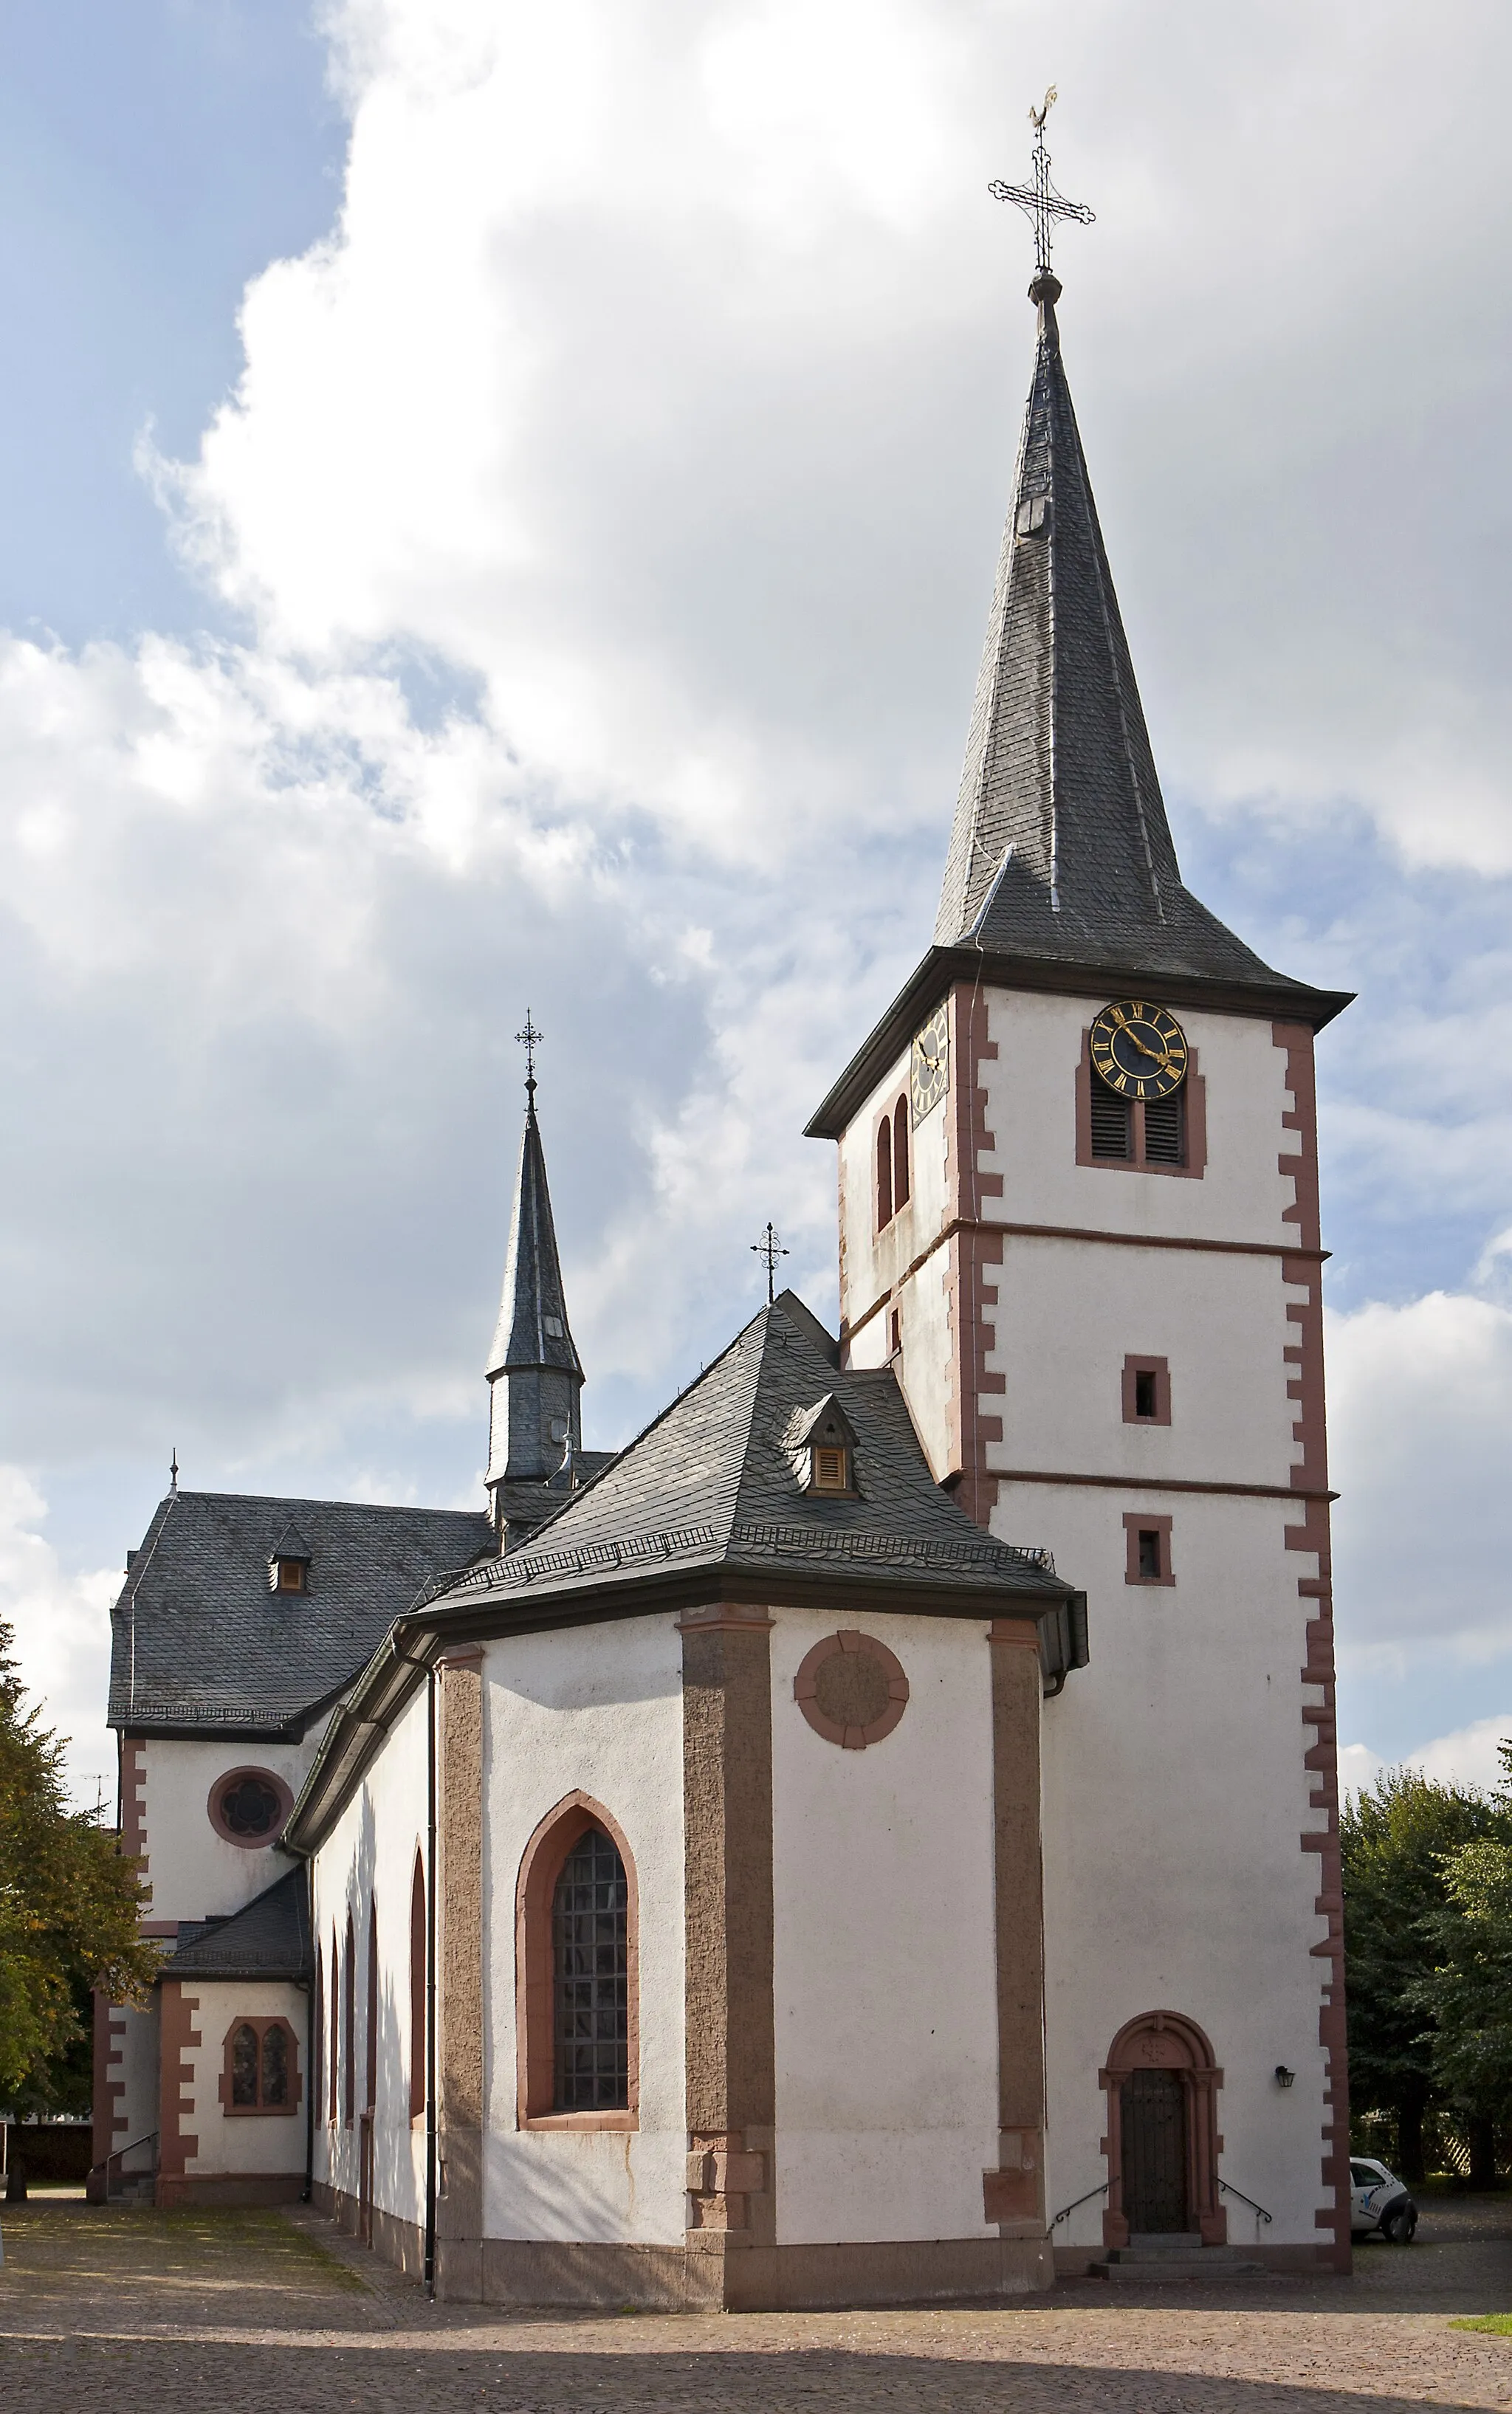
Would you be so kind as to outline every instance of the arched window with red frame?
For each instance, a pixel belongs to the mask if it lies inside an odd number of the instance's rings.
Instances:
[[[343,2074],[342,2112],[344,2126],[352,2126],[355,2111],[355,1936],[353,1917],[349,1907],[346,1930],[343,1978],[342,2019],[343,2038],[342,2070]]]
[[[879,1232],[889,1224],[893,1213],[892,1146],[892,1127],[891,1116],[884,1115],[876,1133],[876,1225]]]
[[[312,2012],[310,2027],[311,2094],[313,2109],[318,2118],[324,2093],[324,2005],[325,2002],[323,1945],[317,1940]]]
[[[520,2127],[638,2128],[638,1915],[636,1867],[623,1833],[604,1806],[576,1792],[557,1805],[533,1833],[521,1860],[516,1889],[517,2119]]]
[[[329,2036],[326,2116],[329,2123],[334,2126],[338,2117],[340,1970],[337,1931],[333,1924],[328,2005]]]
[[[376,2110],[379,2059],[379,1960],[376,1901],[370,1900],[368,1910],[367,1941],[367,1996],[365,2026],[366,2086],[364,2108],[369,2114]]]
[[[426,1880],[422,1855],[416,1850],[412,1878],[410,1931],[410,2060],[409,2108],[412,2120],[424,2113],[427,2101],[427,1942]]]
[[[892,1119],[892,1146],[893,1172],[892,1190],[894,1213],[907,1203],[910,1194],[908,1100],[905,1097],[898,1100]]]

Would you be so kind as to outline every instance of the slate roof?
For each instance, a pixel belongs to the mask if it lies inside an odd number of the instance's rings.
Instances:
[[[780,1584],[801,1578],[960,1592],[993,1587],[1062,1597],[1069,1591],[1045,1557],[996,1541],[970,1521],[934,1480],[891,1368],[841,1371],[837,1345],[795,1293],[785,1291],[642,1435],[527,1542],[449,1586],[434,1587],[427,1614],[520,1605],[699,1568],[738,1570]],[[792,1459],[801,1417],[831,1393],[856,1430],[856,1498],[815,1497],[801,1490]]]
[[[1183,887],[1106,555],[1060,350],[1055,310],[1060,285],[1049,276],[1030,287],[1040,311],[1033,377],[986,635],[935,936],[940,948],[970,943],[996,954],[1273,987],[1284,981]]]
[[[553,1368],[583,1379],[583,1370],[570,1331],[542,1143],[532,1098],[528,1108],[517,1172],[507,1260],[498,1320],[486,1371],[490,1378],[511,1368]],[[556,1333],[547,1328],[550,1321],[561,1327]]]
[[[358,1673],[396,1619],[432,1580],[496,1548],[486,1513],[176,1491],[160,1503],[113,1610],[109,1722],[138,1730],[293,1737]],[[307,1543],[311,1560],[307,1593],[277,1593],[269,1587],[268,1558],[291,1525]]]
[[[308,1915],[308,1875],[303,1864],[290,1870],[238,1913],[196,1923],[180,1923],[175,1949],[159,1967],[158,1977],[191,1979],[309,1979],[313,1963]]]

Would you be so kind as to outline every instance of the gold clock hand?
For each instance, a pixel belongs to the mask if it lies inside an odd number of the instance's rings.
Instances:
[[[1139,1037],[1132,1025],[1126,1021],[1123,1026],[1127,1035],[1140,1051],[1162,1065],[1168,1061],[1169,1050],[1163,1049],[1160,1051],[1151,1049]]]

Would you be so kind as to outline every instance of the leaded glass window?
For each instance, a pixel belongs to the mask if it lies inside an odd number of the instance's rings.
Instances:
[[[288,2032],[280,2025],[272,2025],[264,2031],[262,2047],[262,2101],[265,2107],[283,2106],[288,2100]]]
[[[232,2055],[232,2102],[234,2107],[255,2108],[258,2103],[259,2043],[257,2032],[251,2025],[243,2023],[233,2034]]]
[[[600,1827],[590,1825],[569,1854],[555,1889],[552,1913],[555,2020],[556,2110],[568,2111],[624,2108],[628,2105],[628,1891],[624,1867],[613,1841]]]

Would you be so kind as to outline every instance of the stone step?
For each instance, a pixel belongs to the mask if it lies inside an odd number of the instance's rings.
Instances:
[[[1233,2247],[1175,2247],[1114,2249],[1089,2265],[1091,2274],[1117,2285],[1145,2286],[1182,2281],[1223,2281],[1240,2277],[1265,2276],[1265,2267],[1244,2258]]]

